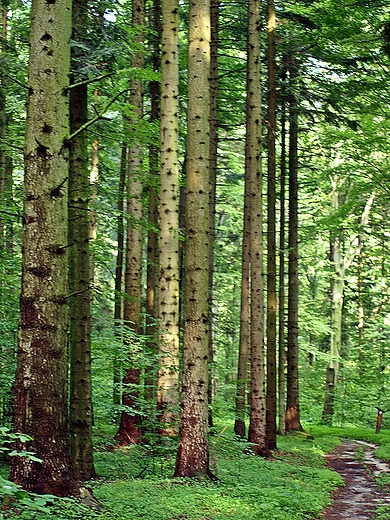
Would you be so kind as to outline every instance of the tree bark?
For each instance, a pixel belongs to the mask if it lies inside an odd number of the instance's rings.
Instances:
[[[88,144],[87,135],[85,131],[78,134],[70,143],[69,182],[69,242],[71,246],[69,252],[69,287],[70,295],[69,302],[70,324],[69,340],[70,350],[70,409],[69,422],[71,459],[76,474],[82,480],[91,479],[95,474],[93,463],[92,428],[93,417],[92,402],[91,357],[91,292],[89,238],[89,207],[90,197],[88,161]],[[70,132],[74,132],[88,120],[88,102],[87,84],[70,89]],[[79,2],[73,2],[73,40],[82,43],[86,35],[87,25],[87,6]],[[75,64],[78,57],[77,47],[71,55]]]
[[[68,319],[67,306],[68,284],[67,276],[68,216],[68,148],[66,140],[69,135],[69,98],[68,93],[70,62],[71,0],[61,0],[51,3],[41,0],[33,0],[30,36],[30,51],[25,148],[25,174],[24,193],[22,282],[17,369],[15,383],[14,430],[30,435],[34,439],[27,447],[18,442],[17,448],[33,451],[43,462],[35,462],[26,457],[12,457],[11,479],[29,491],[64,496],[78,493],[78,483],[74,480],[69,454],[67,414],[67,341]]]
[[[188,79],[187,141],[186,216],[186,247],[184,275],[184,317],[183,350],[182,412],[175,472],[176,477],[210,476],[209,463],[209,451],[207,433],[208,403],[208,370],[209,296],[208,289],[210,212],[209,207],[209,161],[210,145],[209,141],[210,129],[209,124],[210,104],[209,85],[210,63],[210,5],[208,0],[194,0],[190,5],[189,20]]]
[[[210,319],[209,338],[209,375],[208,398],[209,402],[208,423],[211,428],[213,425],[213,415],[212,411],[213,401],[216,395],[216,383],[217,377],[215,368],[217,355],[216,348],[214,344],[213,290],[214,268],[214,257],[215,223],[216,201],[217,158],[218,146],[217,93],[218,65],[218,48],[219,0],[211,0],[210,5],[211,40],[210,43],[210,210],[209,275],[210,304],[209,315]]]
[[[251,381],[250,396],[250,421],[248,437],[256,454],[266,456],[268,452],[266,433],[265,361],[264,340],[264,287],[263,254],[262,182],[261,149],[262,118],[261,114],[260,45],[260,35],[261,21],[259,0],[249,0],[248,10],[247,83],[246,114],[247,127],[246,142],[246,175],[249,179],[250,217],[250,251],[251,273]]]
[[[268,184],[267,199],[268,203],[267,240],[267,411],[266,415],[267,431],[267,443],[269,451],[277,448],[276,442],[277,390],[276,337],[276,223],[276,108],[276,74],[275,51],[276,41],[275,37],[276,23],[274,0],[268,0],[268,46],[267,50],[268,58],[268,130],[267,134],[268,150]]]
[[[244,222],[243,231],[242,254],[241,293],[240,320],[240,332],[236,398],[236,415],[234,427],[235,434],[243,438],[245,437],[245,424],[248,378],[248,369],[250,334],[250,256],[249,252],[250,242],[250,232],[249,227],[250,223],[249,206],[250,197],[249,196],[249,183],[247,179],[245,183],[244,206]]]
[[[115,289],[114,312],[115,337],[118,345],[123,341],[123,296],[122,292],[124,253],[125,232],[124,223],[124,197],[128,157],[127,158],[128,150],[126,144],[122,144],[119,181],[118,185],[117,204],[118,213],[117,222],[117,251],[115,275]],[[122,396],[122,365],[120,353],[119,354],[120,347],[116,347],[113,362],[113,403],[119,406]]]
[[[280,170],[280,225],[279,248],[279,327],[278,332],[279,358],[278,375],[279,403],[279,424],[278,431],[280,435],[285,435],[285,417],[286,413],[285,384],[286,352],[285,339],[285,245],[285,189],[286,167],[286,105],[285,94],[282,92],[281,121],[281,147]],[[283,63],[282,76],[282,84],[285,84],[286,74],[284,65]]]
[[[177,423],[179,400],[178,386],[179,380],[179,178],[178,155],[179,76],[178,0],[162,0],[162,59],[161,70],[162,74],[161,95],[160,173],[160,222],[159,289],[160,351],[160,367],[158,383],[158,406],[163,433],[170,435],[177,433]]]
[[[145,397],[154,407],[157,397],[158,369],[156,359],[158,352],[158,332],[159,266],[159,200],[157,187],[160,181],[159,172],[159,146],[151,144],[149,155],[149,177],[148,217],[149,227],[148,232],[146,288],[146,327],[148,362],[145,372]],[[152,18],[154,34],[153,39],[153,66],[155,73],[160,71],[161,20],[161,0],[153,0],[153,14]],[[152,81],[150,85],[151,105],[151,122],[157,122],[160,118],[160,81]]]
[[[289,155],[289,218],[288,241],[289,252],[288,259],[288,313],[287,388],[286,431],[303,431],[300,421],[299,406],[299,372],[298,321],[298,297],[299,293],[298,272],[298,122],[297,103],[294,92],[290,96],[290,132]],[[290,89],[294,88],[297,75],[296,65],[291,58],[290,63]]]
[[[128,350],[128,358],[129,366],[123,380],[124,389],[122,404],[129,408],[129,414],[126,410],[122,412],[120,426],[115,438],[121,445],[125,445],[140,442],[142,437],[140,407],[140,371],[137,358],[138,338],[141,331],[141,287],[143,235],[142,226],[142,191],[143,187],[142,170],[142,147],[136,136],[136,126],[143,116],[143,82],[139,79],[132,79],[130,83],[130,104],[133,108],[130,124],[131,133],[134,137],[129,149],[127,178],[128,182],[127,199],[127,213],[129,218],[127,234],[125,278],[124,322],[130,333],[125,340],[125,346]],[[136,27],[143,27],[145,22],[145,7],[144,0],[132,0],[132,24]],[[131,66],[142,71],[144,65],[144,52],[140,50],[133,55]],[[138,45],[142,45],[144,40],[142,29],[136,38]]]

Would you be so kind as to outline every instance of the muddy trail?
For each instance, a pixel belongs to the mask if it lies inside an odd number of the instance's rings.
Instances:
[[[375,482],[375,478],[382,472],[390,473],[390,466],[374,456],[375,445],[361,441],[345,441],[326,457],[328,466],[339,473],[343,477],[345,484],[334,493],[332,504],[323,514],[323,520],[365,520],[375,518],[375,511],[379,505],[390,506],[390,489],[379,489]]]

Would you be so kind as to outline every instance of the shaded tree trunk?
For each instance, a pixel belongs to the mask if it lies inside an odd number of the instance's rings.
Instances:
[[[69,286],[70,294],[69,303],[70,325],[69,339],[70,351],[70,412],[69,421],[71,458],[74,470],[81,481],[94,477],[92,437],[92,424],[93,420],[92,401],[91,356],[91,289],[89,243],[89,205],[90,197],[88,161],[88,145],[87,134],[84,130],[70,141],[69,182],[69,242],[71,246],[69,250]],[[70,89],[70,129],[72,134],[88,120],[88,110],[87,105],[88,97],[86,84]],[[73,40],[82,43],[86,35],[87,25],[87,6],[79,1],[73,3]],[[73,62],[79,57],[76,47],[72,54]]]
[[[248,378],[249,343],[250,341],[250,256],[249,252],[250,242],[250,233],[249,228],[250,224],[249,205],[250,201],[249,192],[249,183],[246,179],[245,185],[244,206],[244,222],[243,231],[242,254],[241,296],[240,319],[240,330],[239,349],[237,379],[236,402],[236,416],[234,426],[234,430],[235,434],[243,438],[245,437],[245,424]]]
[[[218,46],[219,0],[211,0],[210,11],[211,34],[210,49],[210,240],[209,245],[210,249],[209,260],[209,278],[210,304],[209,315],[210,319],[209,338],[209,385],[208,390],[209,410],[208,421],[211,428],[213,424],[212,403],[216,393],[216,380],[217,376],[215,372],[216,350],[214,343],[213,289],[214,267],[214,255],[213,250],[215,238],[216,185],[217,173],[218,130],[217,107],[217,89],[218,67]]]
[[[268,454],[266,434],[266,405],[265,380],[264,323],[264,283],[263,260],[262,178],[261,157],[261,135],[262,131],[260,67],[260,35],[261,21],[259,0],[250,0],[248,6],[247,87],[246,110],[247,131],[246,136],[246,175],[249,181],[250,215],[250,251],[251,273],[251,383],[250,392],[250,421],[248,439],[255,453],[263,456]]]
[[[286,416],[285,383],[286,354],[285,339],[285,245],[285,189],[286,167],[286,102],[284,93],[282,93],[281,122],[281,147],[280,170],[280,225],[279,248],[279,327],[278,332],[279,358],[278,375],[279,403],[279,424],[278,431],[280,435],[285,435],[285,414]],[[286,73],[285,68],[282,72],[282,83],[285,83]]]
[[[149,356],[145,376],[145,396],[152,404],[156,403],[157,395],[157,389],[158,369],[156,361],[158,350],[158,327],[157,322],[158,318],[159,266],[159,204],[157,187],[160,181],[159,174],[159,146],[151,144],[149,155],[149,174],[150,178],[149,185],[148,216],[149,227],[148,232],[147,263],[146,304],[146,324],[147,348]],[[153,66],[155,73],[160,70],[161,19],[161,0],[154,0],[152,17],[154,33],[153,42]],[[157,122],[160,117],[160,84],[158,80],[150,83],[151,105],[151,122]]]
[[[266,415],[267,431],[267,441],[268,449],[272,450],[276,449],[276,427],[277,405],[276,399],[277,389],[276,334],[276,217],[276,155],[275,151],[276,125],[276,85],[275,38],[276,22],[274,0],[268,0],[268,46],[267,50],[268,58],[268,130],[267,134],[268,150],[268,184],[267,199],[268,203],[267,242],[267,411]]]
[[[143,85],[141,79],[131,79],[129,104],[133,107],[130,124],[130,128],[133,140],[129,147],[127,179],[127,213],[129,218],[127,234],[125,278],[124,324],[130,330],[125,339],[125,345],[128,350],[128,362],[129,366],[123,379],[124,390],[122,400],[122,404],[129,409],[123,411],[119,428],[115,438],[121,445],[125,445],[140,442],[142,437],[140,407],[140,369],[138,365],[139,361],[137,353],[138,345],[138,339],[141,329],[141,287],[143,235],[142,224],[142,149],[140,140],[137,136],[136,124],[143,118]],[[132,0],[132,25],[140,28],[144,26],[145,18],[145,7],[144,0]],[[144,51],[138,50],[132,58],[132,67],[141,70],[144,66]],[[145,38],[141,30],[136,39],[141,46]]]
[[[210,57],[210,5],[208,0],[195,0],[190,4],[188,42],[188,85],[186,183],[186,248],[184,272],[184,311],[182,408],[175,476],[181,477],[210,476],[209,461],[209,450],[207,434],[208,406],[208,368],[209,300],[208,288],[210,212],[209,205],[209,155],[210,151],[209,132],[210,97],[209,92]]]
[[[288,258],[288,312],[287,387],[286,431],[296,430],[303,431],[300,421],[299,406],[299,375],[298,371],[299,359],[298,336],[298,296],[299,292],[298,275],[298,120],[297,103],[294,92],[290,96],[290,111],[289,115],[290,121],[289,166],[289,217],[288,240],[289,253]],[[289,63],[290,67],[290,88],[294,88],[297,75],[296,66],[292,58]]]
[[[117,251],[115,275],[115,299],[114,304],[115,336],[118,345],[123,342],[123,296],[122,292],[124,253],[125,230],[124,225],[124,196],[126,180],[126,176],[128,159],[127,155],[128,151],[127,146],[123,143],[121,153],[120,174],[118,186],[117,205],[118,212],[117,223]],[[122,378],[122,365],[120,353],[118,347],[116,347],[113,363],[113,404],[120,405],[122,394],[122,388],[121,384]]]

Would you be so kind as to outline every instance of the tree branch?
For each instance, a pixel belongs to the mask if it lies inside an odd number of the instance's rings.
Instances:
[[[113,72],[107,73],[107,74],[92,78],[87,79],[83,81],[70,85],[67,89],[68,90],[75,88],[79,86],[87,84],[104,79],[113,75],[117,73],[114,70]]]
[[[130,89],[125,89],[117,94],[114,98],[112,98],[100,112],[93,118],[81,126],[74,132],[68,137],[67,141],[70,141],[97,121],[102,118],[105,113],[112,104],[123,94],[129,90]]]

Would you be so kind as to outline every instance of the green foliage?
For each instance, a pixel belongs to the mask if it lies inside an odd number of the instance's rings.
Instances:
[[[40,495],[28,492],[19,485],[7,479],[0,475],[0,503],[7,508],[11,506],[16,510],[26,509],[34,514],[38,512],[44,512],[48,511],[48,506],[57,498],[52,495]],[[37,458],[33,453],[24,450],[18,451],[12,449],[12,444],[18,440],[22,442],[32,441],[31,437],[21,433],[12,433],[7,427],[0,427],[0,456],[5,454],[9,457],[26,457],[36,462],[41,462],[41,459]]]

